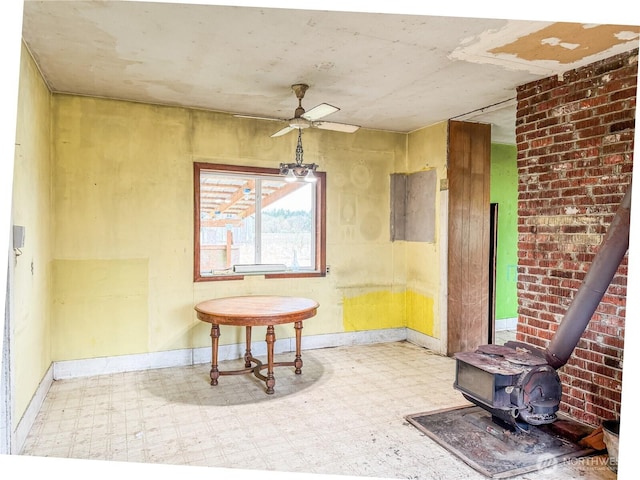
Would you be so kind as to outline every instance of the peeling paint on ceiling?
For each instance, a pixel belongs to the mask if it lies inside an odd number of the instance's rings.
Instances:
[[[640,34],[640,28],[636,27],[609,25],[587,25],[572,23],[558,22],[519,38],[515,41],[488,51],[494,54],[509,54],[528,61],[553,61],[564,65],[568,65],[602,52],[609,51],[615,47],[637,39]]]
[[[530,22],[523,24],[517,21],[511,21],[498,30],[485,30],[475,38],[467,38],[450,54],[450,58],[474,63],[501,66],[506,69],[516,71],[525,71],[534,75],[549,76],[567,71],[638,47],[640,35],[640,26],[599,25],[557,22]]]

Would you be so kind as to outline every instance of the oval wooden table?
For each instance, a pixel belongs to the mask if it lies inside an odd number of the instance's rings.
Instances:
[[[212,324],[211,330],[212,344],[212,364],[210,373],[211,385],[217,385],[219,376],[226,375],[252,373],[266,383],[266,394],[274,394],[275,379],[273,369],[277,366],[295,366],[295,374],[300,374],[303,363],[301,357],[301,339],[302,321],[314,316],[319,305],[316,301],[307,298],[283,296],[236,296],[209,300],[199,303],[195,307],[198,319]],[[220,334],[219,325],[246,326],[246,351],[244,356],[245,364],[245,369],[221,371],[218,368],[218,346]],[[294,323],[296,339],[296,352],[294,361],[286,362],[273,362],[275,337],[274,325]],[[263,365],[260,361],[252,356],[251,349],[251,330],[253,326],[266,326],[267,365]],[[266,377],[259,372],[264,368],[268,369]]]

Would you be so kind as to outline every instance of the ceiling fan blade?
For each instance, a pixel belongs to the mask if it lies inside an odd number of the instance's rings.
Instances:
[[[308,120],[313,121],[318,120],[324,117],[336,112],[341,109],[328,104],[324,103],[316,106],[311,109],[303,114],[302,117]]]
[[[314,122],[313,127],[323,129],[341,132],[349,133],[353,133],[361,127],[354,125],[346,124],[331,122],[325,122],[319,121],[321,122]]]
[[[271,137],[276,137],[281,136],[295,129],[296,128],[288,126],[284,128],[271,135]]]
[[[287,120],[277,118],[269,117],[265,117],[253,115],[238,114],[234,114],[233,116],[239,118],[246,118],[262,120],[274,121],[278,121],[282,122]]]

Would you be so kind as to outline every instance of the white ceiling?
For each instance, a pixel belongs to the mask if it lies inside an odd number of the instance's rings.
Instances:
[[[359,125],[364,128],[408,132],[451,118],[492,123],[493,141],[514,144],[516,86],[565,71],[638,47],[638,26],[605,30],[588,25],[511,20],[253,7],[123,1],[28,1],[24,3],[23,38],[52,91],[279,118],[291,118],[298,103],[290,87],[294,83],[310,84],[302,105],[308,110],[323,101],[341,108],[325,120]]]

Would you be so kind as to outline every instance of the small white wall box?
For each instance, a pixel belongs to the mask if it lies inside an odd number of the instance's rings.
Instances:
[[[24,247],[25,231],[25,227],[18,225],[13,225],[13,249],[19,249]]]

